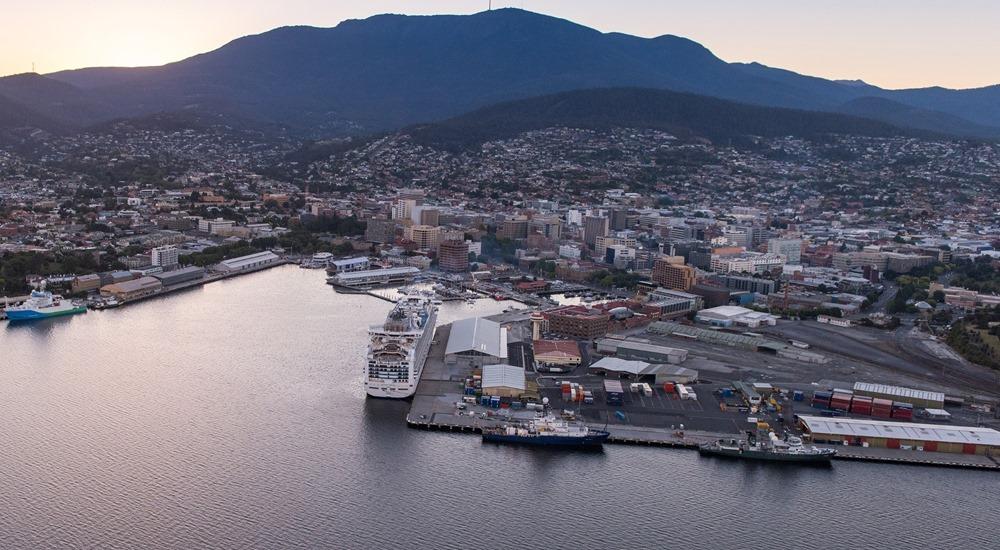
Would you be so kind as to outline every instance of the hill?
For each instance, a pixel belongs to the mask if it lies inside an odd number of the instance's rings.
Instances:
[[[417,143],[452,150],[478,146],[484,142],[509,138],[528,131],[554,127],[570,127],[600,130],[620,127],[664,130],[685,138],[702,137],[718,142],[751,136],[788,136],[813,137],[825,134],[846,134],[881,137],[900,135],[928,137],[930,133],[896,127],[883,122],[847,115],[749,105],[705,96],[661,90],[633,88],[616,88],[573,91],[498,104],[437,123],[415,126],[405,130]]]
[[[60,117],[70,123],[188,110],[230,115],[248,120],[287,125],[311,135],[353,134],[393,129],[415,123],[439,120],[502,101],[580,89],[630,86],[687,92],[765,106],[832,111],[860,97],[878,97],[924,110],[948,114],[948,128],[963,130],[960,119],[972,126],[1000,127],[1000,87],[965,90],[928,89],[892,91],[853,82],[837,82],[754,64],[726,63],[697,42],[669,35],[649,39],[617,33],[604,33],[565,20],[515,9],[501,9],[465,16],[417,16],[383,15],[344,22],[333,28],[287,27],[237,39],[215,50],[164,66],[137,68],[95,68],[55,73],[31,83],[40,92],[18,96],[28,108]],[[53,80],[71,86],[59,92],[79,101],[73,109],[49,110],[53,105],[67,105],[69,100],[54,101],[44,92]],[[869,109],[866,115],[903,125],[897,110]],[[919,127],[936,124],[936,118],[922,115]]]

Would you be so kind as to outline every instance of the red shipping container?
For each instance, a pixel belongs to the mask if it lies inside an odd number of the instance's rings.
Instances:
[[[938,441],[926,441],[923,445],[924,451],[932,452],[936,452],[938,449]]]

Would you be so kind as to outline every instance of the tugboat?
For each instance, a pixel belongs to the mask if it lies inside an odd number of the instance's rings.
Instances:
[[[550,414],[522,424],[512,424],[482,429],[482,438],[484,442],[508,443],[515,444],[547,446],[600,448],[610,435],[607,431],[591,429],[582,422],[571,422],[554,417]]]
[[[715,442],[704,444],[699,447],[699,453],[704,456],[715,456],[744,459],[770,461],[818,464],[829,464],[836,451],[832,449],[821,449],[814,446],[808,447],[803,445],[801,438],[792,435],[785,440],[780,439],[772,432],[768,432],[767,437],[758,439],[753,432],[747,432],[748,436],[746,441],[731,439],[722,439]]]

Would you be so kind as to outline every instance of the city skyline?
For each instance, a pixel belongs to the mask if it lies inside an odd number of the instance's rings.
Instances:
[[[970,88],[1000,84],[1000,67],[989,55],[1000,47],[1000,36],[990,32],[991,13],[1000,17],[999,6],[977,0],[944,4],[912,6],[897,0],[871,5],[851,0],[832,7],[772,1],[747,5],[729,0],[694,6],[688,3],[633,0],[617,6],[587,1],[570,4],[554,1],[492,2],[492,8],[517,7],[562,18],[606,32],[620,32],[646,37],[669,34],[691,38],[728,62],[757,62],[810,75],[834,79],[857,79],[888,88],[928,87]],[[466,14],[487,10],[489,2],[444,0],[415,3],[392,0],[368,2],[363,6],[295,0],[278,7],[263,2],[237,5],[227,0],[206,5],[186,0],[172,3],[169,8],[157,8],[114,0],[83,6],[64,0],[56,0],[30,10],[9,10],[8,32],[0,37],[0,47],[8,54],[0,58],[0,74],[16,74],[35,70],[42,73],[93,66],[157,66],[215,49],[233,39],[287,25],[334,26],[346,19],[359,19],[382,13],[431,14]]]

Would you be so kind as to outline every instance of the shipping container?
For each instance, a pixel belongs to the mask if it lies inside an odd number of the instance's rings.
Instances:
[[[796,401],[803,401],[804,399],[804,392],[800,390],[795,390],[793,393],[793,400]]]
[[[675,384],[671,382],[667,382],[665,383],[664,384],[664,391],[671,394],[675,392]]]

